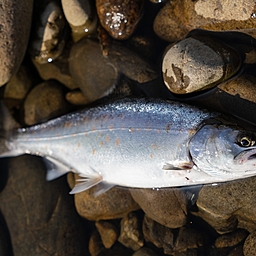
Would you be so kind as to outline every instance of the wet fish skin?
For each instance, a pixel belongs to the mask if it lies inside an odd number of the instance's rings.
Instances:
[[[255,146],[241,147],[237,141],[238,136],[242,133],[249,136],[254,134],[242,131],[236,126],[227,126],[214,120],[219,118],[220,114],[207,111],[188,105],[170,101],[146,99],[123,99],[63,116],[45,123],[26,128],[18,129],[11,133],[6,143],[9,152],[0,152],[1,156],[13,156],[26,153],[43,156],[49,169],[47,177],[49,181],[69,171],[77,173],[81,176],[81,183],[74,188],[72,193],[81,192],[101,182],[101,193],[115,185],[127,187],[153,188],[183,186],[219,182],[250,176],[256,173],[255,160],[252,156],[256,150]],[[236,158],[244,152],[249,150],[253,153],[243,156],[245,161],[241,163]],[[206,120],[213,120],[210,124]]]

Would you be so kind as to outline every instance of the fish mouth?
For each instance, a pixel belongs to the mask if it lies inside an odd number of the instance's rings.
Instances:
[[[240,153],[237,156],[236,155],[234,159],[238,164],[242,164],[248,161],[250,161],[254,160],[256,163],[256,148],[248,150],[247,150]]]

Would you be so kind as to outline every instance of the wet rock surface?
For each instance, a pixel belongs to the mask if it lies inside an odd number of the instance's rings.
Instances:
[[[249,128],[247,121],[255,128],[256,118],[254,114],[256,110],[255,94],[256,82],[256,54],[255,1],[152,1],[144,1],[144,5],[129,12],[130,4],[125,9],[132,21],[132,26],[128,32],[118,27],[105,31],[106,42],[96,33],[97,20],[102,19],[102,10],[98,16],[95,9],[100,2],[73,1],[72,6],[66,1],[43,0],[34,2],[33,25],[30,35],[32,2],[3,1],[0,5],[1,56],[0,89],[0,99],[3,99],[18,123],[31,125],[80,109],[82,105],[97,104],[96,100],[106,100],[125,97],[155,97],[190,102],[231,115],[236,121],[239,117],[245,128]],[[74,196],[67,194],[76,182],[73,173],[68,174],[69,189],[65,176],[52,182],[45,181],[45,166],[41,158],[27,155],[8,159],[0,159],[0,207],[3,218],[0,222],[0,255],[12,256],[21,255],[85,255],[106,256],[110,255],[159,256],[169,255],[230,256],[255,255],[256,219],[255,206],[255,177],[210,186],[182,189],[127,189],[115,187],[96,197],[99,188],[95,187]],[[121,1],[110,0],[104,2],[112,10],[116,21],[124,18],[116,7]],[[113,35],[117,30],[130,40],[114,40]],[[4,135],[0,126],[0,144]],[[27,43],[29,35],[31,40],[28,48]],[[104,46],[108,51],[104,56]],[[168,73],[170,67],[173,73]]]

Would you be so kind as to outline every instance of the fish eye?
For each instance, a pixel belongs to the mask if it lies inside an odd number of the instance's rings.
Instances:
[[[255,140],[252,135],[241,134],[238,138],[237,141],[238,144],[243,147],[250,147],[255,145]]]

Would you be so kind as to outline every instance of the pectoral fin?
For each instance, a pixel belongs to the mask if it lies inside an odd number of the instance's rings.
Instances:
[[[194,164],[193,162],[185,162],[179,161],[181,162],[176,161],[172,163],[164,163],[162,169],[165,170],[189,170],[193,168]]]

